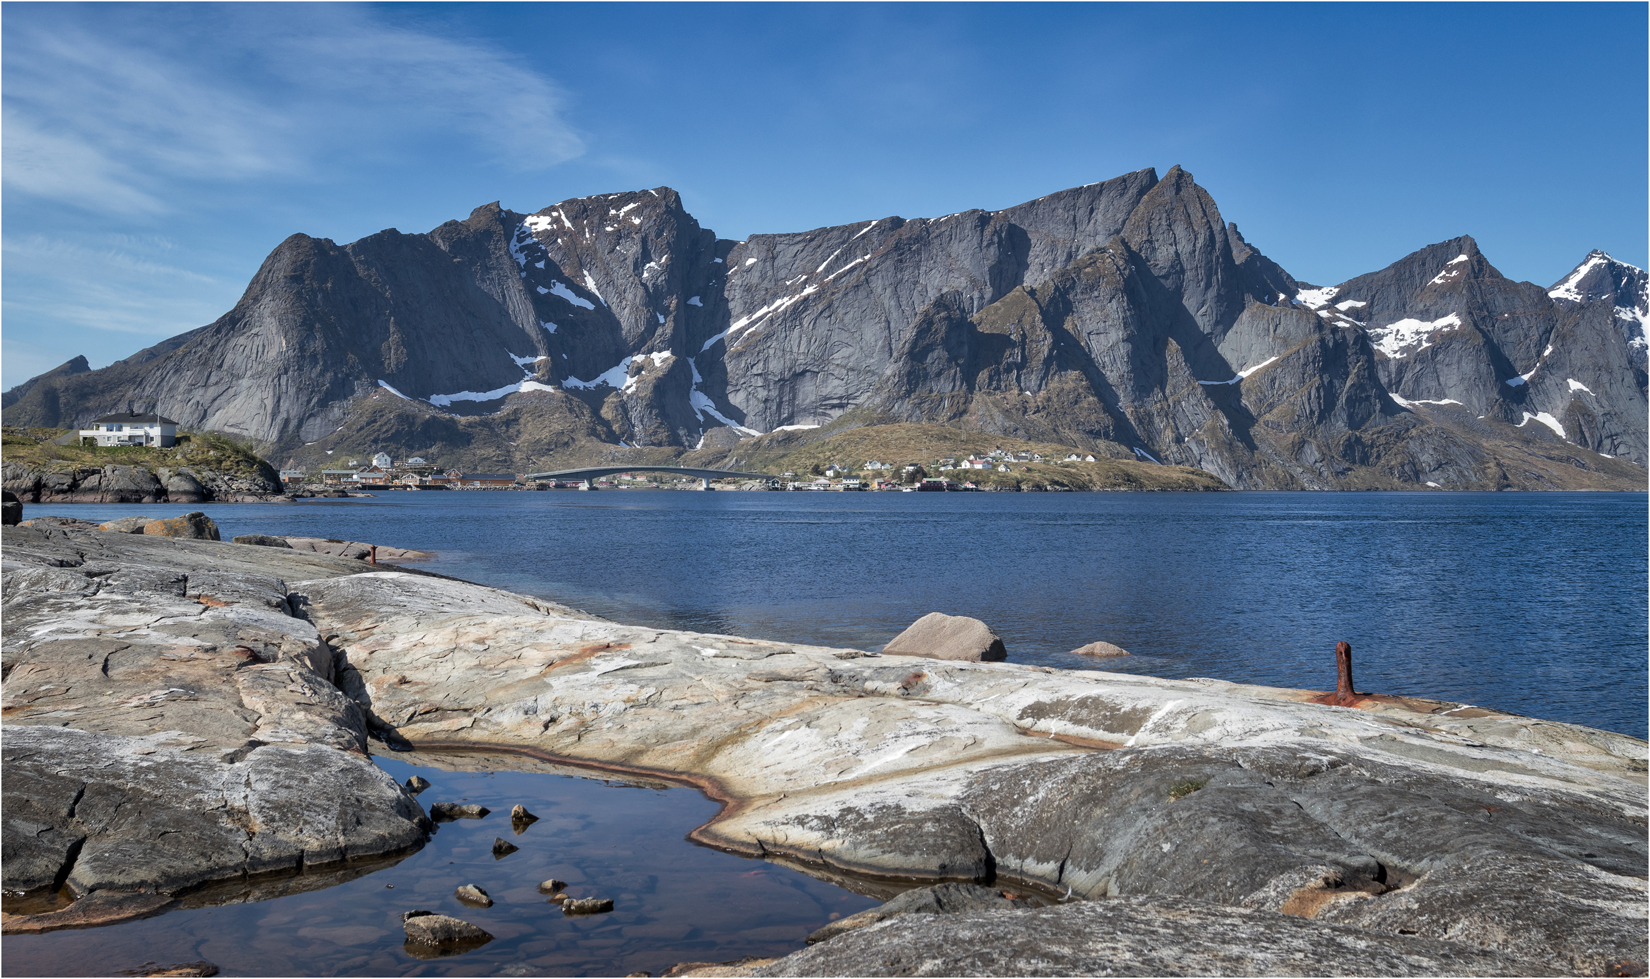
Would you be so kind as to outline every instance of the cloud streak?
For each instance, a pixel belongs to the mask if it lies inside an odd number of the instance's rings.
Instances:
[[[355,7],[250,5],[208,9],[166,8],[166,18],[145,17],[143,8],[41,8],[9,16],[4,43],[4,183],[7,191],[91,210],[142,216],[183,210],[202,183],[229,187],[256,182],[325,183],[337,167],[385,166],[435,145],[515,170],[542,170],[583,154],[583,140],[563,118],[564,98],[554,82],[485,42],[380,23]]]

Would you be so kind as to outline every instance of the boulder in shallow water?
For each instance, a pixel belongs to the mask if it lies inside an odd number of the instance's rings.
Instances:
[[[614,907],[613,899],[603,898],[587,898],[573,899],[569,898],[561,903],[564,914],[568,916],[604,913],[611,912]]]
[[[430,787],[431,783],[426,779],[417,775],[409,777],[405,784],[406,788],[412,793],[416,795]]]
[[[1125,657],[1131,655],[1128,651],[1113,644],[1102,641],[1095,641],[1071,651],[1073,655],[1097,658]]]
[[[218,528],[213,520],[200,511],[192,511],[178,517],[151,521],[143,526],[143,535],[217,541],[221,539]]]
[[[495,859],[500,859],[516,851],[520,848],[500,838],[495,838],[492,848],[492,852]]]
[[[476,804],[466,805],[448,802],[438,802],[431,805],[429,811],[431,818],[438,822],[449,821],[459,819],[479,819],[484,817],[492,811],[486,807]]]
[[[494,903],[489,894],[480,886],[472,884],[466,884],[455,889],[455,895],[460,902],[476,907],[491,907]]]
[[[443,947],[479,945],[491,941],[493,936],[481,928],[463,920],[426,911],[409,911],[402,916],[407,942],[412,944]]]
[[[963,616],[953,616],[938,612],[932,612],[919,619],[883,648],[883,654],[917,656],[935,659],[977,662],[1006,661],[1006,649],[1000,637],[981,620]]]

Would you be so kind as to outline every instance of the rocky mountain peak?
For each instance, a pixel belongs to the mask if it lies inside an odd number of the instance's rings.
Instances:
[[[1424,247],[1382,270],[1325,288],[1300,283],[1246,240],[1189,172],[1177,164],[1161,177],[1150,167],[997,210],[972,209],[932,218],[883,218],[730,242],[701,227],[669,186],[574,198],[522,215],[494,201],[422,235],[386,230],[346,245],[295,234],[273,251],[236,307],[213,324],[168,340],[99,372],[71,363],[6,394],[9,424],[68,425],[138,397],[187,425],[247,437],[294,458],[369,442],[429,458],[456,452],[496,425],[498,452],[483,467],[543,466],[557,452],[677,453],[864,416],[926,422],[1091,447],[1099,454],[1199,466],[1237,486],[1331,486],[1379,457],[1387,478],[1475,486],[1492,477],[1466,447],[1484,433],[1445,432],[1415,418],[1424,405],[1458,406],[1470,421],[1526,427],[1520,435],[1637,460],[1645,457],[1645,385],[1622,338],[1631,325],[1642,361],[1645,275],[1596,252],[1551,291],[1502,278],[1468,235]],[[541,433],[536,449],[518,439],[518,424]]]

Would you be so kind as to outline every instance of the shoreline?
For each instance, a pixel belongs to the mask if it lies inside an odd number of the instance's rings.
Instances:
[[[1310,704],[1321,692],[997,663],[965,663],[640,627],[590,618],[556,604],[452,579],[283,549],[105,533],[7,528],[7,834],[12,845],[18,786],[34,779],[46,799],[85,750],[107,760],[80,788],[160,768],[189,784],[241,779],[241,768],[298,763],[353,790],[371,831],[339,856],[365,858],[421,846],[428,817],[366,754],[368,735],[430,749],[507,754],[694,785],[721,806],[690,838],[723,849],[898,880],[1006,880],[1106,904],[1114,897],[1195,899],[1211,909],[1243,906],[1278,915],[1316,893],[1313,918],[1362,930],[1385,947],[1406,939],[1380,922],[1410,906],[1423,938],[1471,935],[1508,955],[1570,972],[1623,941],[1602,908],[1635,891],[1619,874],[1638,857],[1602,841],[1644,823],[1645,742],[1624,735],[1419,698],[1365,696],[1359,710]],[[156,895],[185,895],[258,868],[195,862],[192,882],[106,861],[129,844],[75,821],[93,817],[84,807],[72,816],[30,816],[88,841],[58,870],[82,896],[116,897],[120,880],[151,880]],[[131,668],[135,695],[156,686],[147,670],[193,692],[189,701],[156,700],[149,735],[133,728],[119,696],[87,688],[55,650],[121,643],[123,668],[94,686],[114,685]],[[1589,853],[1560,860],[1489,824],[1424,842],[1440,853],[1423,857],[1416,840],[1471,809],[1516,812]],[[230,824],[193,814],[176,787],[154,805],[182,807],[166,824],[193,827],[195,856],[244,833]],[[149,635],[194,636],[186,658],[121,622],[141,606]],[[244,798],[251,810],[304,804],[275,783]],[[263,715],[238,735],[214,719],[216,702]],[[1397,817],[1379,783],[1425,787]],[[327,864],[303,837],[258,842],[303,853],[302,867]],[[1592,888],[1583,903],[1524,898],[1555,886]],[[1492,936],[1492,922],[1511,917],[1548,938]],[[184,576],[172,599],[122,585]],[[1231,882],[1191,867],[1253,866]],[[1508,878],[1492,888],[1466,869],[1477,862]],[[1573,919],[1574,936],[1555,938],[1539,922]],[[1195,812],[1212,827],[1189,836],[1175,826]],[[19,784],[21,750],[46,758]],[[1280,819],[1306,823],[1260,848]],[[1589,860],[1600,877],[1583,886],[1575,875]],[[90,579],[76,567],[130,568]],[[26,867],[8,858],[8,891]],[[1350,874],[1363,890],[1325,886]],[[1196,784],[1182,800],[1167,787]]]

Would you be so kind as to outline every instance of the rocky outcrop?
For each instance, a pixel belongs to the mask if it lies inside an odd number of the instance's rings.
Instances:
[[[221,539],[216,523],[200,511],[194,511],[177,517],[149,521],[144,524],[141,531],[144,535],[216,541]]]
[[[311,555],[272,560],[272,551],[197,540],[88,531],[7,527],[4,543],[4,887],[9,893],[68,886],[80,895],[173,894],[208,884],[410,850],[424,840],[429,823],[418,804],[366,757],[367,720],[361,708],[334,687],[334,652],[311,625],[293,616],[282,575],[349,574],[359,564]]]
[[[1074,655],[1102,658],[1122,657],[1130,655],[1128,651],[1108,642],[1096,641],[1070,651]]]
[[[6,887],[63,879],[94,892],[247,873],[252,855],[268,854],[268,867],[419,837],[418,804],[359,753],[368,734],[405,746],[486,749],[488,766],[574,763],[695,783],[727,805],[694,839],[730,850],[891,877],[979,882],[1066,899],[1061,907],[896,915],[761,967],[777,974],[996,974],[1121,972],[1591,974],[1643,964],[1647,745],[1625,736],[1450,704],[1360,694],[1348,708],[1313,703],[1318,693],[981,662],[946,661],[625,626],[493,589],[300,552],[87,531],[5,529]],[[287,764],[323,773],[327,813],[291,815]],[[140,798],[146,819],[110,827],[85,800]],[[160,764],[174,795],[140,796]],[[235,804],[261,814],[256,835],[242,829]],[[186,829],[155,845],[159,819]],[[227,811],[205,801],[214,790],[236,801]]]
[[[384,545],[376,545],[363,542],[291,536],[281,539],[284,545],[298,551],[330,555],[361,560],[391,560],[396,561],[429,559],[432,555],[427,552]]]
[[[4,488],[26,503],[153,503],[254,502],[286,498],[277,473],[265,464],[250,472],[212,470],[200,467],[152,469],[143,465],[75,466],[30,466],[6,460],[0,467]]]
[[[700,226],[668,187],[577,199],[524,215],[491,204],[422,235],[389,230],[346,245],[295,234],[271,253],[236,307],[215,322],[96,372],[61,368],[7,394],[10,424],[72,425],[124,401],[149,400],[188,427],[236,433],[299,463],[323,464],[331,451],[381,449],[497,468],[502,458],[542,470],[560,455],[649,452],[662,459],[796,426],[924,421],[1081,447],[1101,455],[1199,467],[1237,488],[1555,488],[1642,487],[1646,461],[1643,273],[1598,253],[1550,290],[1504,279],[1466,237],[1425,247],[1388,268],[1326,289],[1299,282],[1247,242],[1186,170],[1140,170],[997,211],[971,210],[934,219],[890,217],[804,232],[724,240]]]

